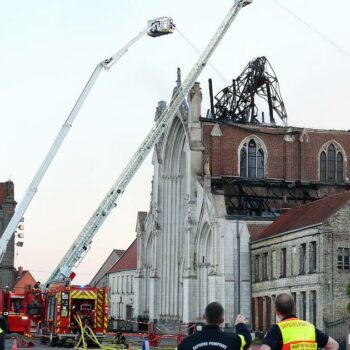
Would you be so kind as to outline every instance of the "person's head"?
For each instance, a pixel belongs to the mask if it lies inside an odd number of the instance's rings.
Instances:
[[[206,321],[207,324],[218,325],[224,322],[224,309],[222,305],[220,303],[216,302],[211,302],[206,306],[205,311],[204,317]]]
[[[277,295],[275,302],[276,314],[281,318],[285,317],[285,316],[294,314],[295,312],[295,305],[293,297],[291,295],[284,293]]]

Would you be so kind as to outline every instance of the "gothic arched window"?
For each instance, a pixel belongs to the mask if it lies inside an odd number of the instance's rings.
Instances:
[[[240,152],[240,174],[245,177],[247,173],[247,153],[246,148],[242,148]],[[245,175],[242,175],[243,174]]]
[[[264,178],[265,174],[265,158],[264,151],[262,147],[258,142],[253,139],[251,139],[244,143],[240,151],[240,176],[248,178]]]
[[[343,160],[343,156],[341,152],[338,152],[337,154],[336,173],[336,181],[338,182],[342,182],[344,181],[343,174],[344,164]]]
[[[320,154],[320,181],[333,183],[336,182],[344,182],[344,159],[341,148],[335,144],[331,143],[324,148]]]
[[[325,182],[327,178],[326,171],[326,159],[327,161],[326,153],[323,151],[320,156],[320,180]]]

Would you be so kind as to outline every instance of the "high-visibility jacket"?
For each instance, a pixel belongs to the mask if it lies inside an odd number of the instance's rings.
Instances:
[[[277,323],[277,325],[281,331],[283,344],[282,345],[282,350],[317,350],[316,335],[316,329],[314,325],[305,321],[301,320],[297,318],[289,318]]]

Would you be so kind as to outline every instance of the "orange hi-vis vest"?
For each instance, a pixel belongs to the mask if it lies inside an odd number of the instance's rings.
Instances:
[[[277,324],[281,332],[283,341],[282,350],[317,350],[316,335],[316,331],[315,326],[307,322],[294,317],[293,318],[289,318],[278,323]]]

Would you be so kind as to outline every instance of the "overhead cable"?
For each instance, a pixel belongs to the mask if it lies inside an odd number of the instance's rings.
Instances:
[[[300,22],[306,26],[311,30],[318,35],[336,49],[340,52],[345,55],[350,59],[350,53],[342,47],[337,43],[328,37],[312,25],[307,22],[299,16],[283,5],[278,1],[276,0],[272,0],[272,1],[285,11],[295,18]]]

